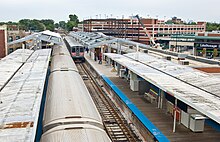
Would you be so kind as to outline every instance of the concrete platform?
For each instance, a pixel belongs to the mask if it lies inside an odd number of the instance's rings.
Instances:
[[[173,118],[170,114],[166,114],[165,110],[159,109],[155,106],[157,105],[152,104],[146,100],[143,96],[138,95],[138,92],[134,92],[130,90],[129,86],[129,82],[127,80],[120,78],[116,75],[116,72],[111,72],[112,68],[112,67],[108,66],[104,63],[99,65],[97,60],[96,62],[89,57],[89,54],[85,54],[85,57],[88,62],[100,73],[98,74],[102,74],[106,76],[125,94],[126,94],[129,99],[138,107],[140,111],[144,113],[147,118],[159,129],[160,129],[165,136],[171,141],[210,141],[215,142],[219,141],[220,137],[220,132],[216,130],[209,126],[209,125],[205,124],[204,132],[200,133],[195,133],[191,131],[192,130],[186,128],[181,124],[177,124],[175,133],[172,132],[173,122]]]

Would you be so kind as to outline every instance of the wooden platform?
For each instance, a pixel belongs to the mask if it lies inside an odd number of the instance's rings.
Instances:
[[[162,131],[162,132],[170,141],[175,142],[175,141],[182,142],[192,142],[201,141],[208,142],[206,141],[213,142],[219,142],[220,140],[220,132],[219,132],[215,130],[211,127],[205,124],[204,132],[200,133],[195,133],[185,127],[181,124],[177,123],[176,128],[176,132],[174,133],[172,132],[173,124],[173,117],[169,114],[167,114],[165,110],[159,109],[155,106],[157,105],[152,104],[146,100],[143,96],[138,95],[138,92],[134,92],[130,90],[129,86],[129,82],[127,80],[117,77],[109,77],[118,87],[123,93],[127,95],[128,98],[138,107],[140,111],[142,111],[148,119],[150,119],[155,126]]]

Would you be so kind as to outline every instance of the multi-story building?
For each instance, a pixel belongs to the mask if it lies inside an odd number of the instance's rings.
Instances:
[[[2,58],[6,56],[7,54],[7,26],[5,25],[1,26],[0,27],[0,58]]]
[[[143,27],[142,27],[137,18],[133,17],[129,18],[131,19],[112,19],[114,18],[108,19],[91,19],[85,20],[84,19],[83,24],[79,25],[79,28],[82,28],[84,31],[89,32],[102,32],[107,35],[123,38],[125,38],[142,43],[146,44],[150,44],[150,39],[146,34]],[[157,42],[165,37],[170,37],[171,35],[178,34],[194,34],[198,32],[205,32],[206,28],[206,23],[204,22],[199,22],[198,21],[196,25],[176,24],[165,24],[164,20],[152,19],[148,19],[142,18],[141,21],[143,23],[147,30],[150,36]]]

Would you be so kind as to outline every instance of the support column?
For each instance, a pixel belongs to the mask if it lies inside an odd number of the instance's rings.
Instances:
[[[25,45],[26,44],[22,43],[22,63],[26,62],[25,61]]]
[[[160,98],[160,107],[162,110],[163,106],[163,99],[164,95],[162,90],[159,90],[161,100]]]
[[[174,110],[174,114],[173,127],[173,133],[175,133],[176,129],[176,117],[177,103],[177,99],[175,98]]]
[[[160,108],[160,95],[158,93],[158,106],[156,107]]]
[[[111,53],[111,44],[109,44],[108,47],[108,53]]]
[[[121,74],[120,73],[121,65],[119,64],[117,64],[117,75]]]

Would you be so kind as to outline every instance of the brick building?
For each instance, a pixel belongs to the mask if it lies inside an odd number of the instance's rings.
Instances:
[[[92,19],[84,20],[83,23],[78,26],[86,32],[102,32],[107,35],[116,37],[129,39],[138,42],[146,44],[150,44],[150,38],[146,36],[145,32],[143,28],[136,17],[132,17],[128,19],[112,19],[114,18],[106,19]],[[194,34],[198,32],[204,32],[206,29],[206,23],[204,22],[199,22],[198,21],[196,25],[174,24],[166,24],[163,20],[144,18],[140,19],[144,25],[152,38],[157,42],[159,42],[160,38],[163,37],[169,37],[174,34]]]
[[[20,31],[19,26],[15,25],[8,25],[8,26],[7,30],[8,28],[7,34],[8,42],[13,42],[11,41],[17,40],[26,36],[30,34],[31,33],[27,33],[23,30],[21,30]],[[16,44],[8,46],[8,53],[10,53],[17,49],[22,48],[22,43],[17,43],[19,44]]]
[[[0,27],[0,58],[2,58],[6,56],[7,54],[7,26],[5,25],[1,26]]]

